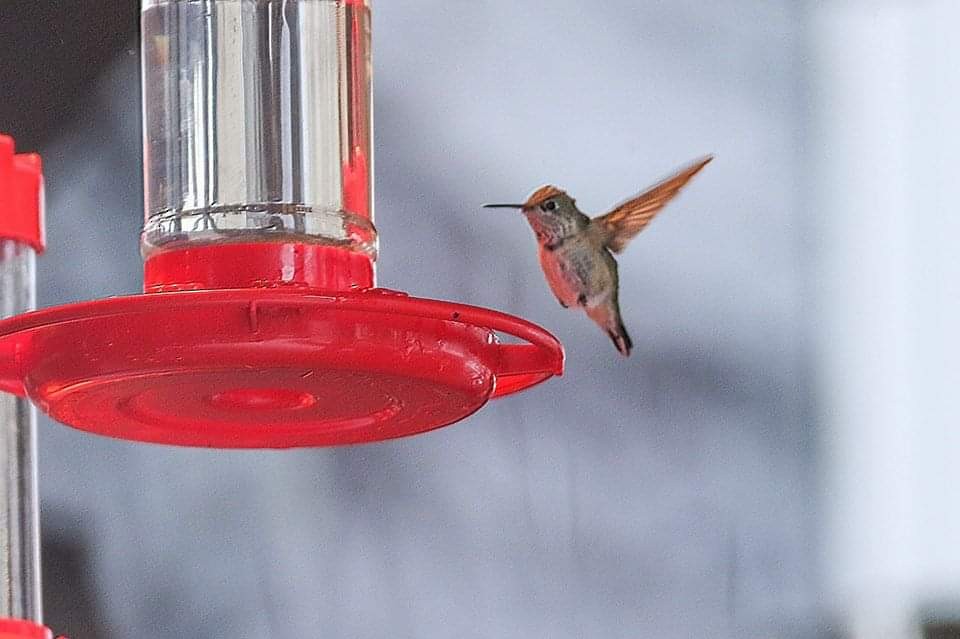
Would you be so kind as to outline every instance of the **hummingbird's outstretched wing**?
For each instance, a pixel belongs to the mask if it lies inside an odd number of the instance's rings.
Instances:
[[[707,156],[683,169],[674,175],[653,186],[638,196],[621,204],[610,212],[594,219],[592,223],[599,230],[604,245],[615,253],[620,253],[633,238],[646,227],[649,223],[672,198],[677,195],[682,187],[708,163],[712,160],[714,156]]]

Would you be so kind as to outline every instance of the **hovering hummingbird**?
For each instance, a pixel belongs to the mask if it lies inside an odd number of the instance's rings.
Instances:
[[[533,192],[524,204],[486,204],[484,208],[510,208],[522,210],[535,234],[539,245],[539,260],[549,285],[563,308],[579,307],[606,332],[622,355],[629,356],[633,344],[622,321],[618,300],[619,284],[617,263],[613,255],[621,253],[635,236],[642,231],[668,202],[677,195],[681,188],[713,158],[708,156],[690,165],[635,197],[619,205],[607,214],[592,219],[578,209],[573,198],[556,186],[546,185]]]

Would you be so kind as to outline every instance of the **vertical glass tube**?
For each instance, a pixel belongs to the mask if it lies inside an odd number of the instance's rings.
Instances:
[[[42,622],[39,551],[40,547],[36,457],[36,410],[28,401],[11,395],[0,393],[0,473],[0,617]],[[0,319],[33,310],[35,305],[35,249],[16,241],[0,239]]]
[[[145,212],[142,248],[146,258],[161,251],[204,243],[287,241],[334,246],[376,257],[377,240],[372,207],[370,12],[366,0],[143,0],[142,28]]]

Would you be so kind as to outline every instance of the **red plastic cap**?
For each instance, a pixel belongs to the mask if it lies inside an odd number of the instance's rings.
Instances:
[[[44,227],[44,205],[42,164],[39,154],[15,154],[14,139],[0,134],[0,238],[12,239],[31,245],[37,252],[42,252],[45,244]]]
[[[45,627],[29,621],[13,619],[0,619],[0,639],[52,639],[53,636],[50,630]],[[62,636],[57,639],[64,639]]]
[[[158,253],[146,260],[144,272],[144,291],[150,293],[223,289],[293,289],[323,291],[354,291],[372,288],[374,281],[373,263],[369,257],[361,253],[335,247],[287,242],[262,242],[258,243],[213,244],[190,246]]]

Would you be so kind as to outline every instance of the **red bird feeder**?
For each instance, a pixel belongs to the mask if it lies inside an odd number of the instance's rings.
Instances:
[[[521,391],[562,372],[564,351],[554,336],[524,320],[477,307],[422,299],[374,287],[378,240],[372,213],[371,166],[370,12],[365,0],[229,1],[145,0],[142,26],[145,193],[145,293],[48,309],[0,321],[0,387],[26,395],[56,420],[81,429],[118,438],[177,445],[234,448],[324,446],[379,441],[428,431],[464,419],[493,398]],[[515,337],[520,343],[502,343],[499,335]]]

